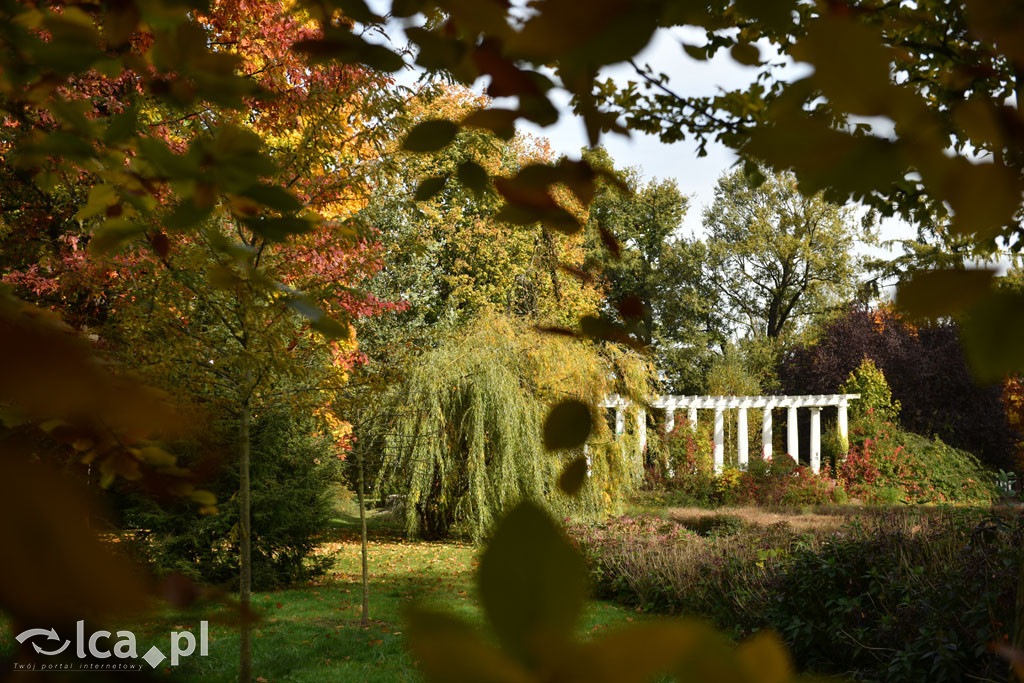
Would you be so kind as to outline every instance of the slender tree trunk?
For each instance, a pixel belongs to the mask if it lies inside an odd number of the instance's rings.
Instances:
[[[360,625],[364,627],[369,626],[369,616],[368,612],[369,604],[368,581],[367,531],[364,491],[364,468],[362,450],[357,446],[356,451],[358,474],[358,488],[357,492],[361,527],[361,558],[362,580],[362,604]]]
[[[239,434],[240,445],[239,480],[240,585],[239,590],[239,599],[241,614],[240,633],[239,683],[249,683],[252,679],[252,638],[250,617],[251,599],[251,578],[252,574],[251,559],[250,495],[250,402],[248,393],[242,401]]]

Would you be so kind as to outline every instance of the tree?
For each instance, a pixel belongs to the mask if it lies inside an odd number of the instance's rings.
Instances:
[[[320,394],[341,382],[355,355],[350,340],[329,348],[310,331],[349,340],[350,322],[387,307],[353,288],[361,276],[380,267],[373,246],[354,224],[342,225],[361,204],[366,192],[359,165],[390,132],[387,123],[395,101],[387,80],[360,68],[328,64],[311,68],[291,44],[321,35],[310,16],[274,0],[247,4],[225,1],[191,12],[143,14],[129,3],[90,15],[75,7],[56,11],[22,8],[3,36],[15,59],[5,78],[39,88],[39,100],[17,101],[18,86],[4,88],[4,110],[14,115],[6,130],[4,180],[35,203],[4,204],[5,220],[45,214],[49,274],[30,267],[7,278],[41,294],[71,290],[80,297],[83,283],[99,294],[78,307],[78,319],[96,329],[107,350],[155,379],[185,379],[163,385],[190,389],[194,400],[237,418],[240,599],[243,619],[240,679],[249,680],[251,637],[248,612],[251,574],[249,492],[250,424],[255,409],[267,407],[284,380],[308,379],[305,389]],[[130,448],[126,455],[105,453],[101,465],[105,485],[118,470],[135,477]],[[77,258],[81,242],[95,255],[109,255],[130,244],[144,249],[96,267]],[[188,493],[215,512],[213,495],[190,487]],[[137,296],[152,285],[151,298]],[[81,187],[89,189],[82,207]]]
[[[397,320],[405,328],[433,329],[462,324],[487,307],[544,324],[569,324],[596,308],[598,295],[593,286],[564,274],[558,264],[578,265],[582,262],[581,239],[559,239],[537,222],[512,231],[500,221],[501,197],[486,175],[509,176],[551,160],[552,154],[546,142],[519,135],[506,140],[484,130],[463,130],[446,149],[429,155],[390,150],[396,162],[382,173],[376,192],[360,218],[376,228],[387,252],[388,267],[371,284],[380,298],[406,301],[407,307]],[[482,110],[488,101],[459,88],[445,87],[438,92],[426,91],[411,100],[406,114],[412,123],[424,122],[441,113],[461,118]],[[430,192],[417,192],[418,185],[431,180]],[[467,186],[458,180],[474,178],[480,181]]]
[[[1013,438],[1001,399],[999,386],[978,386],[971,374],[960,339],[959,328],[952,323],[913,324],[891,309],[884,308],[876,310],[853,310],[827,324],[813,343],[796,345],[782,357],[778,370],[782,393],[835,393],[867,357],[883,373],[891,388],[893,397],[901,406],[899,421],[906,430],[926,436],[937,435],[945,442],[974,453],[988,465],[1010,468]]]
[[[579,341],[539,334],[515,319],[484,312],[477,321],[450,334],[411,369],[407,380],[397,388],[387,406],[396,417],[384,428],[381,487],[405,496],[405,528],[412,535],[430,538],[460,535],[478,540],[487,536],[501,517],[522,500],[532,500],[562,515],[596,518],[618,510],[639,474],[632,445],[617,443],[601,420],[591,436],[587,464],[589,486],[574,498],[557,489],[559,474],[567,463],[581,456],[582,448],[555,453],[544,452],[540,440],[545,412],[567,395],[593,405],[612,392],[641,398],[649,392],[649,377],[644,363],[633,354],[609,347],[603,355]]]
[[[821,195],[801,196],[791,173],[772,175],[760,183],[742,170],[737,170],[719,179],[713,204],[705,211],[704,220],[714,271],[714,281],[733,325],[750,336],[764,336],[777,339],[794,330],[803,321],[849,302],[856,292],[857,262],[851,253],[856,237],[849,210],[827,202]]]
[[[635,170],[622,174],[623,187],[600,180],[587,216],[587,257],[583,267],[598,274],[605,296],[603,315],[623,326],[633,326],[637,339],[651,350],[660,373],[662,389],[670,393],[702,393],[712,346],[723,344],[725,336],[718,310],[718,295],[710,285],[706,245],[680,235],[682,219],[688,207],[688,200],[671,181],[653,181],[641,186]],[[584,153],[584,159],[593,166],[615,172],[612,161],[605,150],[600,148]],[[602,234],[611,234],[619,241],[620,254],[609,253],[602,239]]]

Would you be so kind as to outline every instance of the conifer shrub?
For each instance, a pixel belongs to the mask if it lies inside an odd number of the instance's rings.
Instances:
[[[318,434],[315,420],[282,411],[261,413],[254,419],[251,430],[251,483],[253,590],[269,590],[308,580],[324,573],[331,559],[314,553],[329,522],[339,461],[333,456],[326,439]],[[176,444],[179,459],[210,478],[203,486],[214,492],[218,500],[218,515],[196,516],[187,502],[161,501],[128,489],[114,498],[135,553],[158,574],[178,573],[201,583],[236,587],[238,579],[238,463],[233,457],[216,457],[236,453],[234,421],[226,420],[215,424],[203,441]]]

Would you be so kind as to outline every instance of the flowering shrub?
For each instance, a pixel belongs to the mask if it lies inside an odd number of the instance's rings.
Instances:
[[[710,424],[698,424],[696,431],[686,419],[677,419],[673,429],[667,433],[659,432],[659,439],[666,462],[647,470],[648,485],[657,488],[665,488],[679,495],[685,502],[697,504],[708,504],[714,499],[713,440]]]
[[[746,472],[741,473],[736,490],[736,502],[746,504],[794,506],[816,505],[837,502],[845,502],[846,496],[842,485],[826,472],[815,475],[809,466],[797,464],[789,455],[781,455],[768,462],[757,459],[751,461]]]
[[[988,503],[997,497],[996,478],[970,453],[951,447],[936,439],[931,440],[905,431],[870,410],[851,432],[850,451],[837,464],[837,478],[850,494],[866,501],[886,503]]]

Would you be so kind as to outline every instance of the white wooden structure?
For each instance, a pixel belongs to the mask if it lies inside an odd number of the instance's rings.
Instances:
[[[660,396],[651,401],[648,406],[664,410],[666,431],[673,429],[676,411],[686,410],[689,424],[696,428],[698,409],[714,410],[714,469],[719,473],[724,465],[724,410],[737,410],[737,443],[738,465],[742,468],[747,467],[749,456],[747,410],[762,409],[762,458],[770,460],[772,456],[772,409],[787,408],[787,453],[799,462],[799,449],[797,425],[797,409],[809,408],[811,420],[810,429],[809,461],[813,472],[819,473],[821,454],[820,425],[821,408],[834,406],[838,408],[837,431],[844,444],[848,439],[847,407],[849,402],[860,398],[860,394],[835,394],[828,395],[765,396]],[[625,432],[625,411],[628,401],[614,394],[602,403],[602,407],[615,409],[615,434],[619,435]],[[646,443],[646,410],[642,407],[638,410],[637,427],[639,453],[643,454]]]

